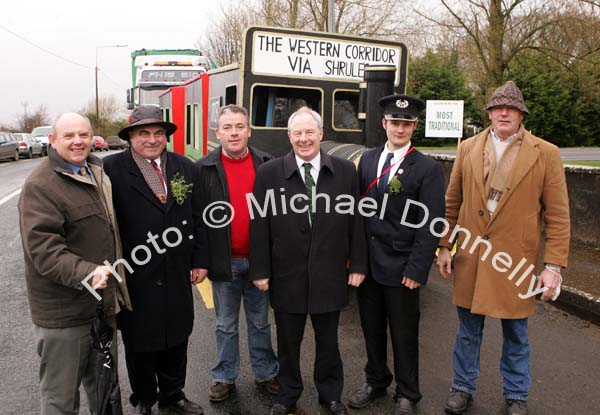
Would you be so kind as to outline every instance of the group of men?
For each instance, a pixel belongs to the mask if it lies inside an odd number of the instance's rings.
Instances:
[[[569,218],[565,178],[557,148],[525,131],[522,122],[526,109],[520,90],[511,81],[495,91],[487,106],[492,126],[460,145],[446,197],[442,166],[417,150],[410,142],[425,102],[403,94],[381,98],[386,144],[363,153],[357,170],[351,162],[328,155],[320,147],[324,131],[320,114],[304,106],[288,117],[288,136],[293,150],[277,159],[248,144],[251,132],[247,110],[232,104],[220,109],[215,132],[221,146],[197,163],[166,150],[167,139],[177,127],[163,120],[158,107],[139,106],[119,136],[131,143],[130,149],[103,160],[89,154],[93,134],[88,120],[79,114],[61,114],[52,127],[49,156],[27,180],[19,204],[27,286],[40,365],[41,414],[46,415],[79,413],[79,385],[84,384],[92,412],[95,407],[96,375],[89,331],[97,301],[81,282],[89,274],[91,286],[102,290],[104,312],[110,325],[121,329],[135,414],[150,414],[156,402],[162,414],[203,414],[202,408],[184,395],[188,341],[194,321],[192,286],[210,278],[216,314],[216,363],[212,369],[208,397],[213,402],[225,401],[234,390],[240,367],[239,328],[240,307],[243,301],[252,370],[258,388],[274,395],[273,415],[302,413],[296,404],[302,393],[301,348],[307,317],[311,319],[315,340],[314,380],[321,406],[330,414],[348,414],[342,399],[344,375],[338,340],[339,313],[349,302],[350,287],[356,287],[367,358],[364,384],[351,394],[347,405],[358,410],[387,394],[388,385],[396,378],[393,415],[414,414],[422,396],[419,383],[419,298],[439,246],[438,264],[441,275],[450,278],[452,239],[435,218],[445,218],[452,229],[457,224],[493,243],[495,248],[535,264],[542,216],[546,225],[544,268],[537,287],[546,287],[541,300],[554,299],[560,290],[560,269],[568,264]],[[484,316],[503,319],[504,345],[501,366],[508,414],[526,414],[530,377],[527,317],[533,313],[533,298],[521,300],[518,287],[482,260],[483,250],[470,251],[457,241],[454,299],[460,321],[454,354],[454,378],[445,410],[456,415],[465,411],[476,389]],[[205,213],[214,203],[227,202],[230,210],[221,211],[226,227],[207,222]],[[275,313],[277,353],[272,349],[269,304]],[[393,372],[387,365],[388,330],[393,348]],[[111,277],[111,269],[119,269],[125,279]],[[515,245],[515,223],[523,228]]]

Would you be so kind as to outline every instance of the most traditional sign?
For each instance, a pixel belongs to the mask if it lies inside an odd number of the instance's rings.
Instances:
[[[359,41],[340,40],[323,37],[291,35],[269,32],[256,31],[253,35],[252,73],[256,74],[288,77],[299,76],[320,79],[348,81],[362,81],[365,67],[369,65],[389,65],[397,67],[395,84],[399,85],[401,55],[402,51],[399,47],[393,47],[385,44],[363,43]]]
[[[431,100],[427,100],[426,110],[425,137],[456,138],[461,138],[463,133],[463,123],[464,101],[460,100],[453,101]]]

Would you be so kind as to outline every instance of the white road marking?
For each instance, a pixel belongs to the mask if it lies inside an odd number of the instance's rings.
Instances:
[[[21,189],[19,189],[13,192],[1,199],[0,200],[0,206],[7,202],[14,197],[20,194],[21,193]]]

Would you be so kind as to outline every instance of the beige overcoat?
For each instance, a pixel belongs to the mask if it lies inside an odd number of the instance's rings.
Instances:
[[[545,223],[546,234],[544,262],[566,267],[569,247],[570,225],[568,197],[565,175],[558,148],[554,145],[529,133],[521,126],[524,136],[520,150],[508,180],[507,187],[498,204],[493,217],[489,215],[486,205],[487,196],[484,191],[483,152],[489,129],[461,143],[453,168],[446,196],[446,218],[450,225],[449,232],[440,242],[442,246],[451,247],[450,238],[453,232],[457,235],[457,252],[454,262],[454,305],[470,309],[474,313],[499,318],[514,319],[528,317],[533,313],[535,297],[524,298],[535,289],[536,280],[532,280],[541,238],[542,219]],[[470,232],[470,239],[466,231],[455,228],[457,224]]]

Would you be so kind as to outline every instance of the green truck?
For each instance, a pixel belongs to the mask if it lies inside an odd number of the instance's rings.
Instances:
[[[189,49],[141,49],[132,52],[132,88],[127,91],[127,97],[128,109],[133,109],[139,105],[159,105],[159,95],[171,87],[181,85],[198,74],[208,71],[208,60],[199,50]]]

